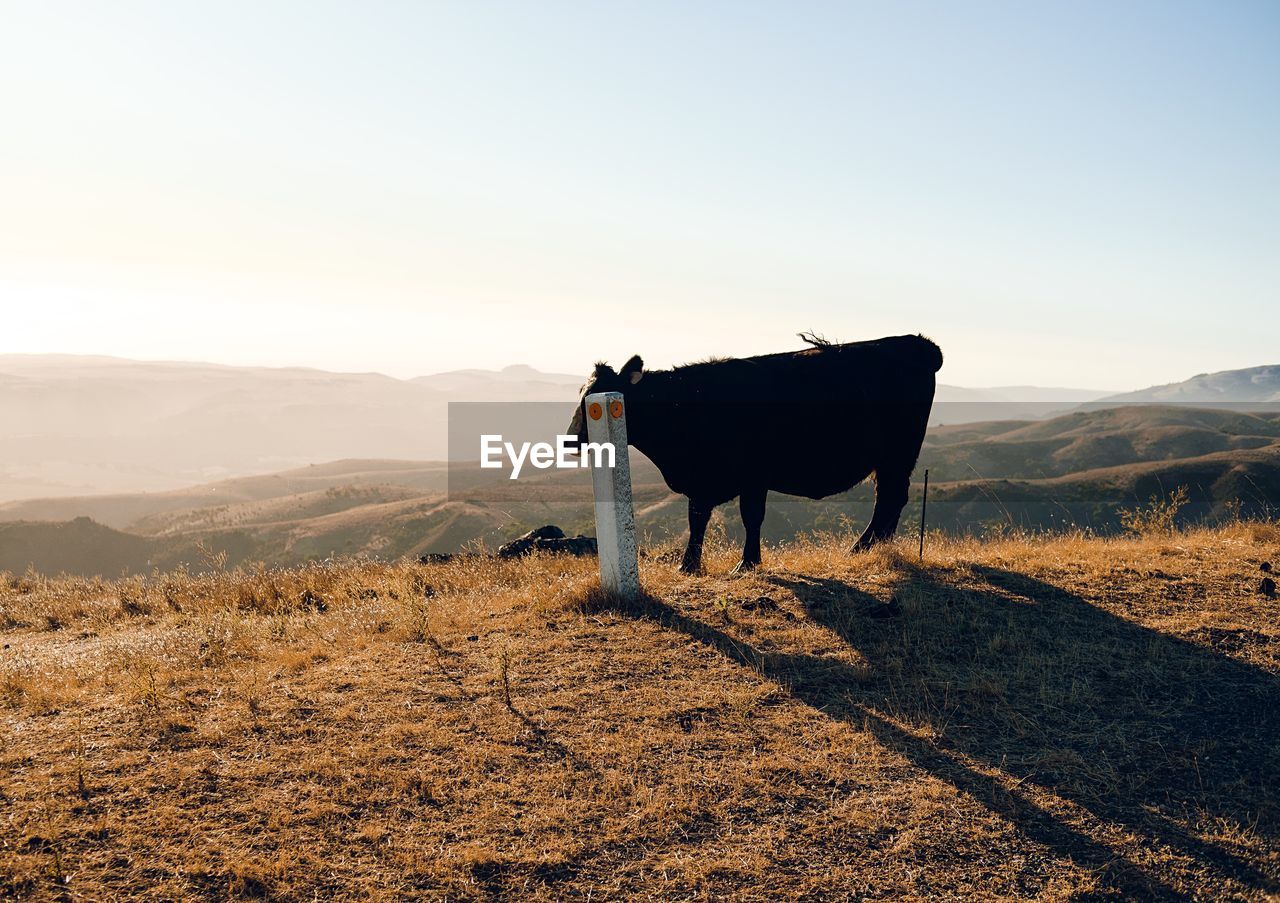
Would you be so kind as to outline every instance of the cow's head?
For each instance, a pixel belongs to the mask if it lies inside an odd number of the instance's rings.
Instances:
[[[639,355],[634,355],[624,365],[620,373],[604,362],[598,362],[591,376],[581,389],[577,408],[566,433],[576,436],[580,443],[587,442],[587,423],[584,409],[586,396],[597,393],[614,391],[626,393],[629,388],[640,382],[644,374],[643,361]]]

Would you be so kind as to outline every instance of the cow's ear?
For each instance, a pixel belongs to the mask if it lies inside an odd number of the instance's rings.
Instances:
[[[642,358],[638,355],[634,355],[623,367],[621,374],[622,378],[628,383],[632,385],[636,384],[643,378],[643,370],[644,364]]]
[[[593,375],[597,379],[603,378],[616,375],[611,367],[605,361],[598,361],[595,365]]]

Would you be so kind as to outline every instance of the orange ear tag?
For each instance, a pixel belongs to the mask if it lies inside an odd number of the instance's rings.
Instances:
[[[599,420],[602,415],[602,406],[598,403],[591,403],[588,408],[588,414],[592,420]]]
[[[610,402],[609,409],[610,414],[614,419],[621,418],[623,411],[623,405],[621,401],[615,400]]]

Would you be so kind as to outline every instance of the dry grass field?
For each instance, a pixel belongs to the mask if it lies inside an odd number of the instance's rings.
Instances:
[[[1280,603],[1255,593],[1262,561],[1280,562],[1280,528],[1244,523],[1220,529],[1112,540],[1080,537],[931,542],[921,563],[911,542],[853,558],[838,537],[768,550],[763,570],[732,578],[733,549],[712,550],[706,577],[682,577],[665,554],[641,562],[648,599],[621,605],[598,593],[594,561],[542,557],[507,563],[473,557],[435,565],[326,564],[293,570],[157,576],[116,581],[4,576],[0,594],[0,898],[69,899],[661,898],[666,899],[1273,898],[1280,890]]]

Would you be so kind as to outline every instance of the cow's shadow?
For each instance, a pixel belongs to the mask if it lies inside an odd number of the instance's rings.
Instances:
[[[1222,843],[1208,841],[1186,829],[1193,822],[1250,832],[1272,850],[1280,849],[1280,813],[1275,809],[1280,780],[1280,678],[1266,671],[1108,613],[1063,589],[1013,571],[974,566],[961,584],[936,578],[930,570],[902,563],[893,606],[845,581],[776,573],[765,578],[795,594],[813,619],[829,628],[859,653],[871,668],[856,668],[832,656],[767,652],[652,597],[619,608],[628,614],[657,620],[757,670],[815,709],[871,730],[882,743],[1009,820],[1027,837],[1096,871],[1115,892],[1147,898],[1180,897],[1169,877],[1123,855],[1036,801],[1038,787],[1082,810],[1086,819],[1120,826],[1144,845],[1188,864],[1262,893],[1280,890],[1274,857],[1263,870]],[[901,724],[928,725],[928,732],[906,730]],[[991,770],[1002,772],[1008,779],[993,782]]]

